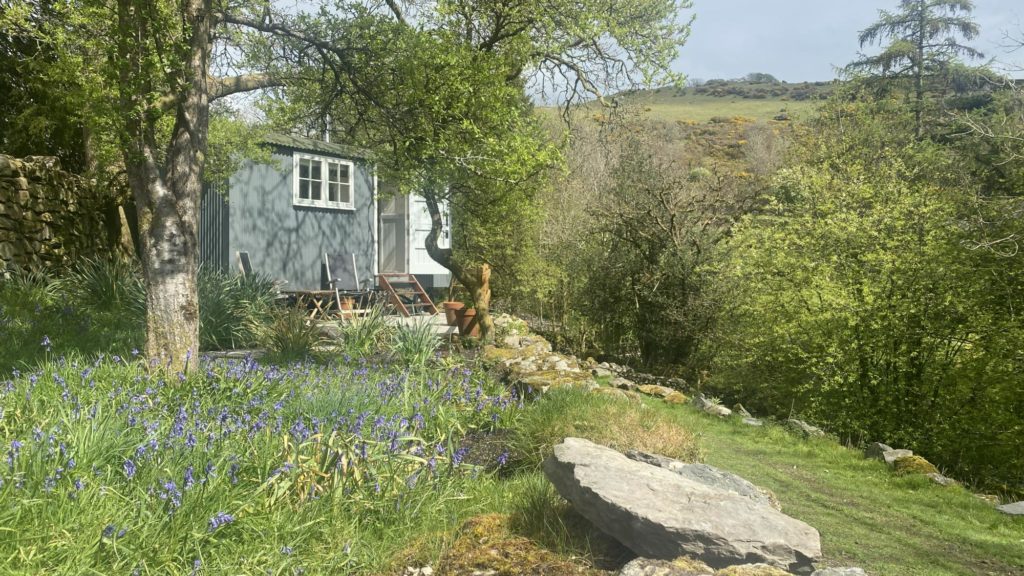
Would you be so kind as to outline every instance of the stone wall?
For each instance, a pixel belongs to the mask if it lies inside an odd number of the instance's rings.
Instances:
[[[78,258],[110,253],[115,250],[120,230],[117,208],[112,194],[106,193],[94,182],[61,170],[57,158],[32,156],[19,159],[0,154],[0,270],[14,266],[24,267],[59,266]]]

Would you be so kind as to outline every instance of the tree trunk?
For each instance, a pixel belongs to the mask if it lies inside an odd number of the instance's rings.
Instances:
[[[148,13],[134,0],[119,0],[119,42],[121,103],[127,115],[124,146],[126,169],[138,216],[140,251],[147,293],[146,352],[151,361],[172,370],[194,371],[199,350],[199,323],[197,283],[198,263],[197,237],[198,213],[209,120],[209,98],[208,73],[211,48],[211,14],[208,0],[189,0],[183,8],[182,20],[184,28],[189,31],[189,58],[179,82],[170,79],[169,84],[178,88],[173,95],[175,118],[171,140],[163,167],[157,162],[155,117],[146,98],[158,85],[143,66],[148,42],[162,31],[153,29]]]
[[[437,244],[443,229],[443,217],[441,213],[438,200],[432,189],[423,193],[431,218],[431,229],[425,241],[425,247],[431,258],[449,270],[458,282],[470,292],[477,314],[477,321],[480,328],[480,338],[484,341],[492,341],[494,337],[494,324],[489,312],[491,293],[489,284],[491,270],[489,265],[485,263],[471,268],[465,266],[453,258],[451,248],[443,249]]]

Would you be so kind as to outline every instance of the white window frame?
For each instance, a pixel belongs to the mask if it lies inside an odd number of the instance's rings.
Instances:
[[[353,162],[348,160],[305,153],[295,152],[293,156],[293,173],[292,177],[293,193],[293,206],[340,210],[355,210],[354,196],[355,166]],[[300,187],[300,173],[299,169],[301,160],[308,160],[320,163],[321,185],[321,200],[315,200],[311,198],[301,198],[299,193]],[[349,201],[329,201],[329,175],[330,163],[348,167],[348,179],[347,186]],[[344,190],[346,183],[336,181],[339,185],[339,197],[343,196],[340,192]]]

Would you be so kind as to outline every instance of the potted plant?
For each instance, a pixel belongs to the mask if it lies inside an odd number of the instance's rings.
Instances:
[[[339,304],[340,309],[344,311],[349,311],[354,309],[355,298],[347,296],[341,298]]]
[[[450,326],[458,326],[458,312],[466,307],[463,302],[449,300],[442,303],[447,323]]]
[[[456,310],[456,324],[461,337],[479,337],[479,325],[477,319],[476,309],[471,307],[465,307]]]

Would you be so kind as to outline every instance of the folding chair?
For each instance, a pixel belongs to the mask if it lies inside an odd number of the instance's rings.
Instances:
[[[334,291],[336,302],[339,312],[342,308],[342,298],[348,297],[357,299],[360,309],[365,304],[372,291],[363,287],[360,281],[355,253],[350,253],[344,256],[333,256],[324,252],[324,267],[328,288]]]

